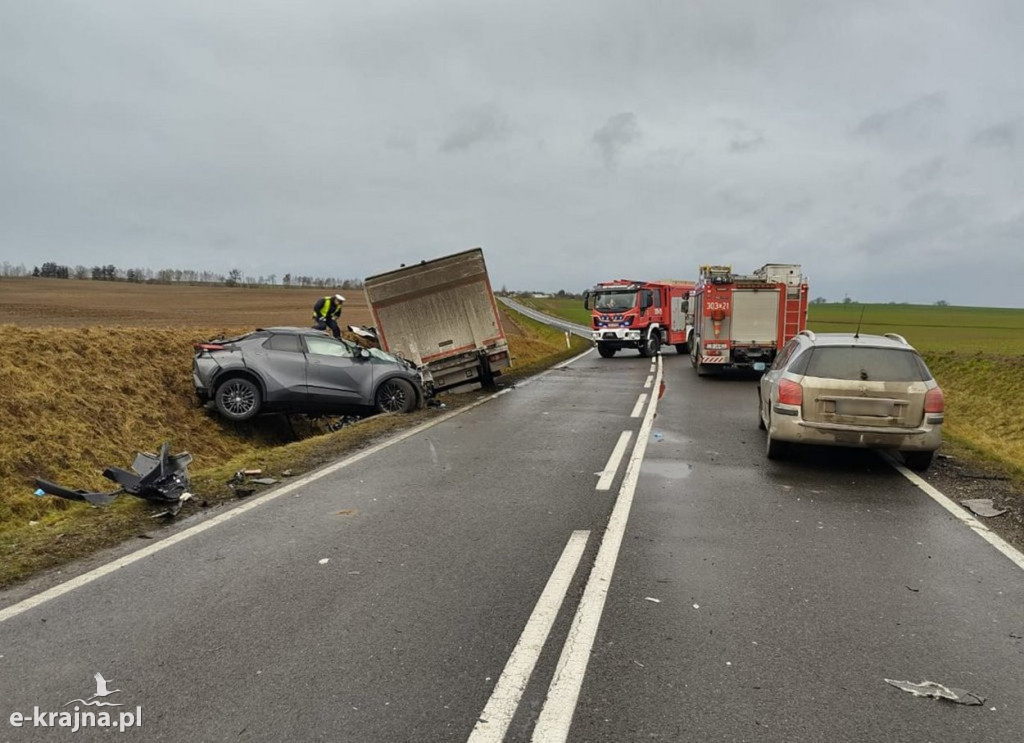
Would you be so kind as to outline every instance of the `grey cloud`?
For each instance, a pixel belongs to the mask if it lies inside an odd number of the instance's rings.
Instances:
[[[613,167],[617,162],[619,155],[626,147],[640,139],[640,131],[635,113],[629,112],[622,112],[609,118],[607,122],[593,134],[592,141],[598,148],[607,167]]]
[[[1024,121],[1016,119],[987,128],[977,133],[973,138],[973,142],[978,145],[997,148],[1011,148],[1024,139]]]
[[[899,178],[900,184],[908,188],[915,189],[932,185],[944,175],[947,169],[946,159],[942,157],[935,157],[905,170]]]
[[[855,133],[864,136],[884,135],[894,132],[902,132],[908,129],[916,130],[927,124],[930,119],[944,110],[947,105],[945,93],[936,92],[913,100],[899,107],[874,113],[864,118],[855,128]]]
[[[733,153],[746,153],[760,148],[766,144],[766,139],[763,132],[740,119],[727,117],[719,120],[727,130],[728,144],[728,150]]]
[[[444,138],[439,147],[439,151],[446,153],[465,150],[482,143],[499,141],[505,137],[509,130],[508,118],[502,111],[493,106],[484,106],[477,109],[465,112],[460,120]]]
[[[484,245],[496,284],[552,290],[583,286],[614,275],[691,277],[700,263],[731,261],[746,271],[770,260],[805,264],[816,296],[934,301],[939,291],[928,282],[950,282],[963,303],[1022,305],[1017,280],[1024,270],[1019,214],[1024,195],[1016,154],[1024,149],[1024,77],[1006,72],[1024,67],[1019,32],[1024,4],[1012,0],[876,2],[791,0],[629,4],[619,0],[495,3],[399,0],[389,3],[247,3],[245,14],[218,2],[6,2],[0,36],[0,239],[0,261],[162,266],[170,254],[181,266],[224,271],[241,262],[251,272],[322,274],[319,248],[327,244],[350,276],[363,276],[463,246]],[[999,268],[998,276],[969,282],[978,255]],[[594,178],[594,169],[627,163],[614,178]],[[933,256],[945,244],[957,249],[939,260]]]
[[[729,145],[730,152],[741,153],[752,151],[763,146],[766,141],[763,135],[757,134],[749,134],[751,135],[737,137],[732,140]]]

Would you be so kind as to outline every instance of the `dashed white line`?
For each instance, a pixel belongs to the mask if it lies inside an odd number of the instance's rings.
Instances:
[[[647,401],[648,395],[645,393],[641,393],[631,413],[630,418],[636,418],[640,417],[643,407]]]
[[[654,378],[652,374],[651,376],[648,376],[643,386],[645,390],[651,387]]]
[[[589,535],[589,531],[574,531],[570,538],[496,684],[489,700],[480,715],[467,743],[500,743],[503,739],[560,609],[583,554]]]
[[[625,453],[626,447],[632,435],[632,431],[623,431],[620,436],[608,460],[596,486],[596,490],[609,490],[619,467],[619,465]]]
[[[653,424],[657,403],[656,397],[649,406],[643,421],[615,504],[566,642],[562,652],[531,739],[535,743],[559,743],[567,739],[578,698],[603,611],[638,481],[642,462]],[[662,370],[659,356],[657,374],[659,384]]]
[[[923,491],[960,521],[988,542],[1018,566],[1024,570],[1024,555],[1000,537],[954,501],[942,493],[918,475],[899,463],[891,456],[886,453],[882,453],[883,457],[900,473]]]

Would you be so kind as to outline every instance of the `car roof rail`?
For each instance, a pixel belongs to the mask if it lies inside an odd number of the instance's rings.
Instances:
[[[813,342],[816,338],[815,334],[812,330],[804,329],[799,332],[799,335],[803,335],[807,337]]]
[[[901,335],[894,333],[884,333],[884,337],[889,338],[898,342],[904,345],[909,345],[906,339]]]

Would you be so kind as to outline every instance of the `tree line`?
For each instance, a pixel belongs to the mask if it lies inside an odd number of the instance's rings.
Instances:
[[[6,261],[0,264],[0,276],[7,278],[38,277],[76,280],[121,281],[130,283],[189,284],[221,284],[227,286],[247,286],[280,285],[284,286],[353,289],[363,288],[362,279],[285,274],[278,280],[277,274],[252,276],[244,274],[240,268],[231,269],[226,275],[218,272],[183,269],[159,269],[118,267],[112,264],[88,267],[83,265],[69,266],[47,261],[30,269],[23,264],[14,265]]]

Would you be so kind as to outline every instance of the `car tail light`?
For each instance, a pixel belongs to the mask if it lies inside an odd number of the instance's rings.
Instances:
[[[924,408],[924,413],[944,413],[944,395],[940,387],[935,387],[928,390],[925,397]]]
[[[779,384],[778,391],[778,403],[787,405],[802,406],[802,386],[798,383],[788,379],[782,379]]]
[[[220,344],[210,343],[198,343],[194,345],[194,349],[198,351],[211,351],[224,350],[224,346]]]

